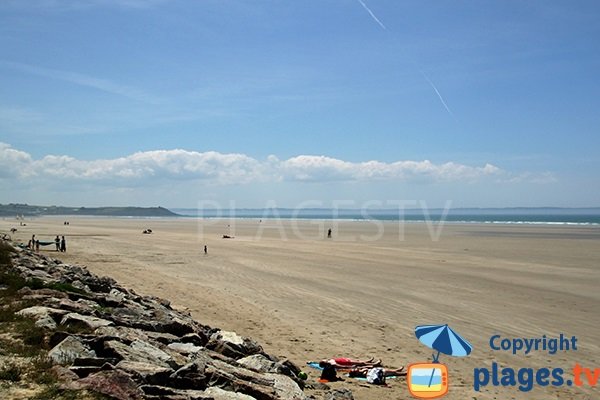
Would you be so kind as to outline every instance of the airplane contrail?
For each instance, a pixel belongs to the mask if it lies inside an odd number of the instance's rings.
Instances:
[[[387,29],[385,26],[374,14],[367,6],[362,0],[357,0],[362,6],[371,16],[384,30],[388,30]]]
[[[433,89],[437,95],[440,101],[449,114],[456,120],[456,118],[454,114],[450,109],[443,98],[436,86],[434,84],[423,71],[419,69],[424,78],[429,84]]]
[[[417,68],[424,78],[432,88],[435,92],[440,101],[446,110],[452,117],[455,121],[457,120],[454,114],[450,109],[439,91],[435,85],[413,59],[413,63],[417,66]],[[357,0],[362,6],[370,15],[383,29],[387,31],[386,27],[375,15],[368,7],[363,0]]]

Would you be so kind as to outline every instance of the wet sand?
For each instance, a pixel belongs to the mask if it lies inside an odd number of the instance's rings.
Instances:
[[[33,233],[42,240],[52,240],[58,234],[67,237],[67,253],[57,254],[53,245],[41,248],[44,254],[87,267],[96,274],[110,276],[138,293],[168,298],[176,308],[188,309],[198,321],[255,338],[272,354],[287,357],[301,366],[308,361],[335,356],[376,357],[393,367],[431,360],[431,351],[414,338],[415,325],[447,323],[473,345],[473,353],[467,358],[439,357],[450,372],[450,399],[533,399],[596,398],[600,388],[536,386],[527,394],[514,387],[482,387],[480,392],[473,391],[474,368],[490,368],[494,360],[502,368],[563,368],[565,380],[573,378],[571,370],[577,362],[585,367],[600,367],[600,313],[600,227],[447,224],[442,227],[416,223],[409,224],[338,221],[218,220],[47,217],[27,220],[24,228],[12,219],[0,220],[0,231],[7,232],[13,225],[19,230],[13,237],[26,243]],[[504,338],[527,338],[556,337],[560,334],[577,337],[578,351],[550,353],[536,350],[527,355],[491,350],[490,337],[497,334]],[[391,380],[388,387],[374,387],[349,378],[330,386],[352,388],[356,399],[410,399],[404,379]],[[307,369],[310,381],[318,377],[318,371]],[[326,239],[326,229],[333,228],[333,238]],[[154,230],[150,236],[141,233],[147,228]],[[222,239],[224,233],[235,238]]]

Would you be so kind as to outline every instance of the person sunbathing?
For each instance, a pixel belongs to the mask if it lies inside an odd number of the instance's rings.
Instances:
[[[367,377],[367,375],[371,367],[360,367],[351,369],[349,373],[349,377],[358,378],[363,378]],[[406,371],[404,371],[404,367],[393,369],[395,368],[381,368],[383,371],[385,377],[398,376],[402,376],[406,375]]]
[[[328,366],[330,365],[337,369],[350,369],[358,367],[375,367],[381,365],[381,360],[376,360],[372,358],[368,360],[362,360],[347,358],[340,357],[338,358],[326,359],[319,361],[319,366],[322,367]]]

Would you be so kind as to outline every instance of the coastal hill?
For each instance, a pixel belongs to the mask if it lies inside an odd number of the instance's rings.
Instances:
[[[82,216],[121,216],[144,217],[172,217],[179,215],[163,207],[75,207],[53,206],[42,206],[23,204],[16,204],[12,203],[7,205],[0,204],[0,216],[27,216],[67,215]]]

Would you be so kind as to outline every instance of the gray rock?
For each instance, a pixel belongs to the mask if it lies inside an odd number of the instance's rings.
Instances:
[[[351,390],[346,388],[342,388],[340,389],[336,389],[326,395],[325,399],[328,400],[354,400],[354,398]]]
[[[148,341],[149,339],[147,332],[138,329],[121,326],[103,326],[94,330],[94,335],[109,338],[117,339],[122,342],[126,343],[130,343],[136,340]]]
[[[263,352],[262,347],[252,339],[243,337],[234,332],[224,331],[218,331],[213,334],[206,346],[208,348],[222,354],[235,359],[243,358],[246,356]]]
[[[80,340],[73,336],[69,336],[49,351],[48,356],[55,364],[66,365],[72,363],[76,358],[91,357],[96,357],[95,352],[82,343]]]
[[[183,390],[167,387],[155,385],[143,385],[139,388],[144,392],[144,398],[150,400],[214,400],[217,399],[208,395],[203,391],[191,390]]]
[[[174,371],[170,368],[163,367],[150,363],[122,360],[115,367],[128,373],[134,377],[137,377],[144,382],[155,385],[166,385],[169,377]]]
[[[275,390],[277,398],[283,400],[303,400],[305,397],[303,392],[297,383],[289,377],[284,375],[270,373],[263,375],[268,379],[272,380],[272,385]]]
[[[141,400],[143,397],[143,393],[130,375],[118,370],[112,371],[102,371],[91,375],[76,382],[79,388],[92,390],[101,393],[118,400]]]
[[[61,322],[61,325],[84,325],[91,329],[96,329],[103,326],[108,326],[113,325],[113,322],[103,319],[91,316],[88,316],[75,313],[69,313],[64,316]]]
[[[73,301],[69,299],[61,299],[57,306],[62,309],[70,311],[81,314],[90,314],[100,306],[97,303],[90,300],[80,299],[76,301]]]
[[[248,356],[241,359],[237,360],[237,363],[242,365],[247,368],[257,372],[279,372],[277,363],[272,361],[262,354],[253,354],[255,355]]]
[[[42,306],[33,306],[21,310],[16,313],[17,315],[26,317],[31,318],[35,320],[39,320],[45,318],[51,317],[53,316],[59,318],[67,313],[66,311],[60,309]]]
[[[111,303],[116,305],[120,305],[124,302],[126,295],[126,294],[116,289],[112,289],[105,298],[106,302]]]
[[[207,385],[207,378],[205,374],[205,369],[206,365],[200,361],[194,361],[196,362],[189,363],[180,368],[170,376],[170,385],[180,389],[205,389]]]
[[[113,353],[120,359],[130,361],[154,364],[166,368],[170,368],[174,363],[171,356],[158,348],[148,343],[139,340],[135,340],[128,346],[116,340],[112,340],[104,343],[105,349]]]
[[[81,357],[74,360],[73,363],[74,366],[94,366],[101,367],[106,364],[110,364],[115,365],[119,361],[113,358],[95,357]]]
[[[67,382],[73,381],[78,379],[78,376],[67,368],[61,365],[55,365],[50,368],[50,372],[60,380],[60,381]]]
[[[24,300],[45,301],[58,299],[63,298],[68,298],[68,294],[66,293],[51,289],[46,288],[33,290],[27,287],[24,287],[17,292],[21,295]]]
[[[215,400],[256,400],[254,397],[240,393],[237,393],[224,390],[217,387],[211,387],[204,390],[205,394],[209,396]]]
[[[190,343],[172,343],[167,346],[168,348],[177,352],[181,354],[187,355],[188,354],[196,353],[201,350],[202,350],[202,347],[196,346]]]
[[[191,343],[197,346],[205,346],[209,340],[203,332],[198,332],[196,333],[191,333],[184,335],[180,338],[180,341],[184,343]]]
[[[40,269],[35,269],[37,270],[30,270],[29,273],[29,277],[39,279],[45,282],[56,282],[57,280],[45,271]]]
[[[53,318],[51,318],[48,314],[44,317],[36,320],[35,325],[35,326],[40,328],[49,330],[53,330],[57,328],[57,325]]]
[[[147,337],[157,341],[163,344],[167,345],[174,342],[179,342],[180,338],[172,334],[163,332],[156,332],[147,331],[143,332],[147,335]]]
[[[88,376],[91,374],[99,372],[104,369],[100,366],[72,366],[68,369],[75,373],[79,378],[83,378]]]

